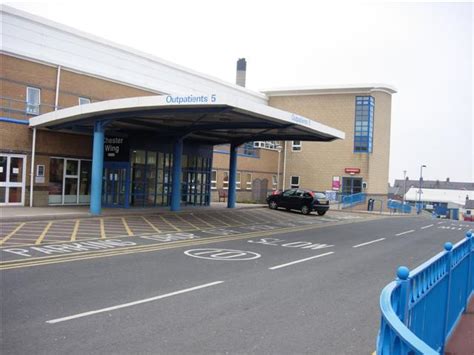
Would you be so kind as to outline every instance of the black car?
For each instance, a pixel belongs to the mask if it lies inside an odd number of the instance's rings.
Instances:
[[[316,192],[304,189],[295,188],[282,191],[283,192],[277,191],[266,198],[270,209],[286,208],[288,210],[299,210],[304,214],[308,214],[315,210],[320,215],[324,215],[329,208],[329,202],[324,193]]]

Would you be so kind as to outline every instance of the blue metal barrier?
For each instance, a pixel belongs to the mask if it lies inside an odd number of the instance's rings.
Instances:
[[[376,353],[380,355],[409,354],[438,354],[443,353],[445,344],[455,328],[462,315],[467,309],[470,299],[474,294],[474,239],[472,231],[468,231],[465,239],[459,242],[454,247],[450,242],[444,245],[445,250],[410,272],[406,267],[399,267],[397,271],[397,279],[389,284],[383,289],[380,297],[381,319],[381,325],[378,336]]]
[[[355,194],[342,196],[342,208],[344,208],[351,207],[358,204],[365,203],[366,198],[366,194],[364,193],[357,193]]]
[[[393,200],[388,200],[387,203],[387,207],[388,209],[397,211],[401,213],[411,213],[412,208],[409,204],[400,202],[401,201]]]

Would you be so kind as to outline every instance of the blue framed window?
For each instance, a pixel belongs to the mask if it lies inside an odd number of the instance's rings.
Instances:
[[[373,147],[373,138],[374,116],[375,99],[371,96],[356,96],[355,115],[354,145],[354,153],[372,153]]]

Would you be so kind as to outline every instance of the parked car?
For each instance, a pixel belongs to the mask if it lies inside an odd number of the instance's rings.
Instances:
[[[288,210],[299,210],[304,214],[309,214],[313,211],[316,211],[320,215],[324,215],[329,208],[329,202],[324,193],[311,191],[306,189],[294,188],[283,191],[279,191],[267,197],[267,201],[269,208],[273,209],[284,208]]]
[[[464,222],[465,221],[474,222],[474,216],[471,212],[471,210],[467,210],[463,215]]]

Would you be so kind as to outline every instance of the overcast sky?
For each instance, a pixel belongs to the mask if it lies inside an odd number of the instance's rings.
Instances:
[[[403,178],[403,170],[411,179],[419,178],[420,164],[428,165],[423,171],[424,178],[444,180],[448,177],[453,181],[474,181],[473,56],[474,51],[473,40],[474,4],[412,3],[337,3],[330,5],[313,1],[204,1],[158,1],[136,1],[71,1],[5,2],[15,7],[140,50],[215,77],[231,82],[235,81],[235,61],[241,57],[247,58],[247,87],[254,90],[283,87],[364,83],[383,83],[395,86],[398,91],[393,98],[390,170],[390,183],[396,178]]]

